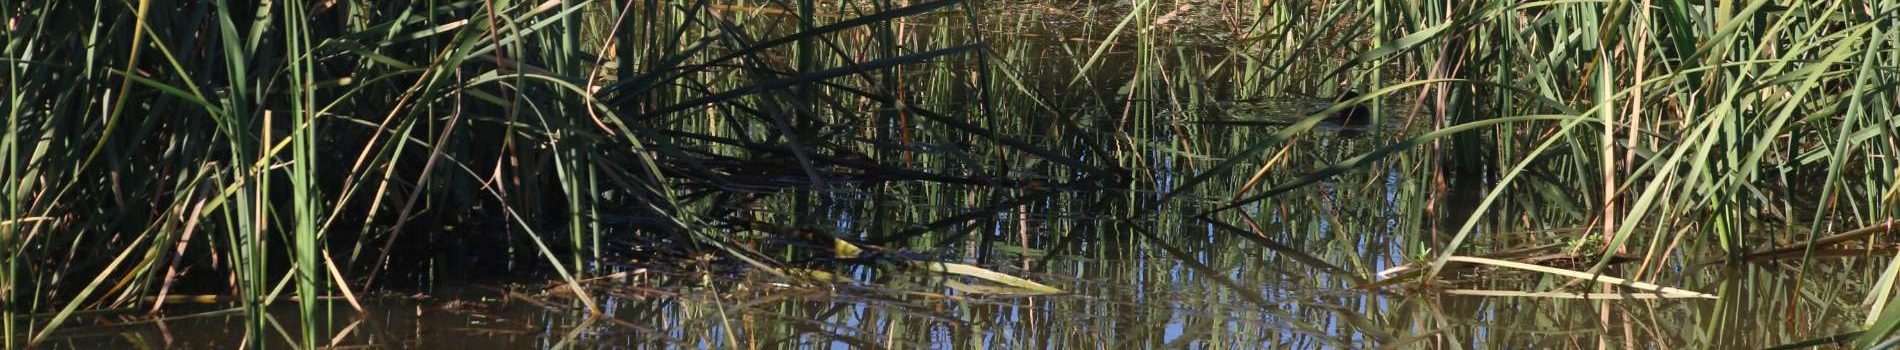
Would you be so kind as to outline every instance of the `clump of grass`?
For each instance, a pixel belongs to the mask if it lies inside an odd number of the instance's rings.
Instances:
[[[717,5],[706,2],[558,2],[458,1],[422,4],[367,2],[189,2],[176,11],[152,9],[153,1],[23,3],[0,10],[7,23],[6,123],[0,151],[5,189],[0,212],[6,268],[0,272],[8,344],[33,344],[84,310],[134,308],[156,311],[171,293],[237,293],[255,343],[273,322],[262,309],[284,299],[287,282],[299,300],[354,296],[375,285],[408,246],[452,233],[509,237],[570,283],[601,268],[610,242],[643,240],[662,250],[718,253],[773,270],[777,260],[734,245],[726,225],[748,221],[729,207],[742,196],[797,196],[794,217],[813,212],[810,192],[784,192],[908,180],[997,187],[1020,180],[940,173],[934,156],[891,151],[955,134],[1091,170],[1100,166],[996,133],[968,119],[986,113],[983,107],[943,109],[966,94],[927,104],[906,94],[900,67],[948,73],[984,47],[981,40],[951,35],[920,37],[910,23],[975,12],[953,0],[910,4]],[[316,302],[300,302],[300,346],[317,347],[332,330]],[[965,74],[957,73],[935,81],[966,89]],[[950,128],[921,135],[917,123],[936,123]],[[881,130],[860,138],[854,128],[873,124]],[[582,309],[599,312],[582,289]]]
[[[1632,254],[1641,258],[1616,274],[1666,281],[1699,274],[1682,262],[1712,256],[1736,260],[1799,242],[1808,248],[1793,259],[1806,261],[1824,235],[1889,226],[1900,209],[1881,196],[1895,187],[1896,130],[1892,42],[1896,3],[1843,1],[1739,2],[1626,1],[1585,3],[1484,1],[1431,3],[1376,1],[1333,4],[1323,8],[1375,26],[1359,51],[1329,73],[1372,92],[1350,104],[1397,98],[1423,102],[1415,112],[1385,110],[1381,116],[1412,119],[1436,130],[1391,138],[1376,150],[1247,195],[1223,208],[1256,205],[1276,195],[1344,173],[1378,168],[1382,161],[1424,149],[1437,166],[1428,200],[1446,223],[1417,227],[1432,273],[1457,256],[1484,254],[1489,248],[1479,231],[1588,227],[1568,241],[1571,251],[1598,256],[1586,271],[1605,274],[1614,256]],[[1252,144],[1183,185],[1188,188],[1268,156],[1320,117],[1316,116]],[[1867,292],[1879,295],[1872,314],[1880,314],[1892,284],[1884,283]],[[1861,345],[1886,337],[1895,323],[1889,320],[1863,338]],[[1519,220],[1568,217],[1575,220]],[[1432,240],[1429,232],[1449,234]]]
[[[353,1],[244,4],[213,2],[33,2],[0,8],[6,23],[6,119],[0,145],[0,287],[7,344],[34,344],[75,315],[90,310],[157,310],[171,293],[237,294],[257,343],[274,322],[262,309],[282,300],[354,296],[389,280],[391,266],[421,260],[404,250],[452,235],[491,235],[541,262],[569,285],[602,271],[620,241],[686,265],[707,252],[761,271],[790,276],[787,261],[861,258],[839,250],[871,242],[921,250],[964,239],[988,251],[998,236],[976,232],[1002,212],[1070,203],[1135,203],[1122,217],[1177,224],[1179,210],[1330,274],[1369,275],[1359,257],[1320,258],[1263,237],[1263,210],[1290,193],[1340,196],[1327,184],[1344,176],[1414,178],[1386,192],[1407,256],[1424,262],[1413,278],[1432,285],[1448,263],[1497,252],[1527,239],[1484,234],[1526,230],[1590,260],[1576,270],[1649,285],[1703,275],[1691,262],[1801,259],[1892,225],[1900,190],[1892,22],[1900,1],[1543,2],[1289,1],[1223,3],[1220,16],[1184,3],[1143,2],[1000,14],[968,2],[556,2],[464,1],[418,4]],[[1367,93],[1264,133],[1182,127],[1192,108],[1250,98],[1332,94],[1353,88]],[[1871,277],[1865,346],[1887,341],[1900,319],[1887,302],[1900,268],[1892,259],[1855,265]],[[1368,148],[1341,151],[1312,131],[1328,114],[1369,104],[1376,125],[1404,126],[1360,140]],[[888,189],[876,206],[934,205],[956,210],[877,209],[864,227],[821,222],[857,189]],[[297,344],[315,348],[328,331],[322,311],[301,302]],[[1192,256],[1144,230],[1123,238],[1161,245],[1177,258]],[[759,235],[817,249],[762,249],[752,244]],[[1128,189],[1129,198],[1085,200],[1071,193]],[[1172,34],[1211,35],[1212,41],[1170,40]],[[599,311],[580,287],[580,310]],[[1038,26],[1057,16],[1064,32]],[[1023,230],[1020,251],[1038,239]],[[1708,338],[1735,331],[1710,325]],[[1056,243],[1088,238],[1066,232]]]

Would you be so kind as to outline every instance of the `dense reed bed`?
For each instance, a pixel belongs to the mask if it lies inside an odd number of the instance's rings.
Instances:
[[[13,2],[0,8],[6,27],[5,125],[0,134],[0,317],[8,346],[38,345],[77,317],[161,312],[181,296],[211,296],[245,317],[245,346],[278,338],[303,349],[335,344],[349,330],[330,321],[379,291],[506,274],[558,280],[576,312],[599,315],[602,289],[574,287],[639,266],[679,268],[682,288],[729,288],[706,277],[760,272],[774,281],[832,283],[854,263],[966,278],[1028,293],[1047,293],[1053,255],[1113,258],[1127,245],[1154,248],[1225,289],[1206,292],[1250,309],[1274,309],[1255,284],[1291,290],[1379,289],[1513,298],[1716,297],[1715,306],[1695,309],[1693,345],[1852,342],[1860,346],[1891,345],[1900,309],[1887,307],[1900,269],[1890,237],[1900,195],[1899,34],[1891,32],[1900,1],[1357,1],[994,3],[967,0],[818,2],[502,1],[66,1]],[[1377,313],[1387,302],[1368,298],[1335,308],[1376,315],[1350,319],[1355,336],[1315,337],[1309,344],[1453,347],[1482,333],[1471,326]],[[1248,106],[1361,91],[1363,95],[1320,108],[1284,111],[1266,127],[1237,126]],[[1744,310],[1799,315],[1788,323],[1852,316],[1849,326],[1804,327],[1782,334],[1744,334]],[[1241,284],[1218,276],[1251,260],[1288,261],[1305,269],[1293,283],[1247,273]],[[1579,306],[1558,308],[1634,344],[1628,313]],[[1333,112],[1369,108],[1372,129],[1356,139],[1320,127]],[[1775,279],[1719,282],[1747,263],[1769,266]],[[1532,278],[1484,279],[1473,268],[1531,270]],[[294,304],[298,320],[289,328],[262,311]],[[1527,346],[1550,338],[1496,335],[1492,346]],[[694,312],[728,328],[726,308]],[[1241,243],[1264,247],[1259,256],[1219,248]],[[739,346],[740,336],[723,332],[710,346]],[[1294,323],[1294,333],[1327,333],[1322,324]],[[444,258],[443,250],[469,250],[480,259]]]

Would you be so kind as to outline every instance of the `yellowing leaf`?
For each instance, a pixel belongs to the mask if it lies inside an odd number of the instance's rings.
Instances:
[[[862,254],[863,250],[855,245],[841,239],[834,238],[834,253],[836,258],[843,259],[855,258]]]
[[[998,283],[1031,292],[1027,294],[1054,294],[1065,292],[1060,289],[1017,277],[969,265],[953,263],[933,262],[913,262],[919,266],[931,271],[971,277]]]

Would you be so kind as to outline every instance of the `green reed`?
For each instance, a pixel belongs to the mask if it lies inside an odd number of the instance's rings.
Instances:
[[[0,273],[8,345],[36,344],[73,316],[92,310],[158,310],[177,293],[236,293],[254,346],[276,325],[263,309],[277,302],[298,303],[300,347],[319,347],[334,332],[318,300],[348,300],[395,277],[384,275],[434,241],[487,235],[545,263],[566,284],[605,272],[614,242],[642,242],[678,261],[707,252],[783,278],[811,251],[751,245],[759,235],[828,244],[834,238],[920,251],[960,248],[972,256],[1096,244],[1149,245],[1210,278],[1232,298],[1246,299],[1257,285],[1217,277],[1251,257],[1173,236],[1171,228],[1201,225],[1339,279],[1302,288],[1346,288],[1399,261],[1359,254],[1402,244],[1401,258],[1425,265],[1419,286],[1457,272],[1447,260],[1551,243],[1590,260],[1578,270],[1660,283],[1711,278],[1699,262],[1757,260],[1773,248],[1800,247],[1798,268],[1785,287],[1721,285],[1721,295],[1767,300],[1805,294],[1865,295],[1868,346],[1900,329],[1900,312],[1887,306],[1900,264],[1870,252],[1842,266],[1812,267],[1823,236],[1893,223],[1900,144],[1895,144],[1895,1],[1295,1],[1199,3],[1143,0],[1111,4],[910,2],[502,1],[264,3],[148,0],[34,3],[0,8],[7,23],[7,120],[0,144],[0,246],[7,259]],[[1236,117],[1204,110],[1210,105],[1336,95],[1350,89],[1368,94],[1274,129],[1195,127],[1192,122]],[[1366,103],[1384,130],[1353,141],[1314,131],[1325,114]],[[1082,207],[1163,229],[1094,222],[1030,223]],[[1476,282],[1529,294],[1575,287],[1546,279],[1535,283]],[[1722,321],[1756,304],[1725,302],[1705,315]],[[1712,321],[1700,337],[1720,340],[1743,330]],[[821,219],[840,213],[861,214],[862,226],[840,227]],[[1374,315],[1371,324],[1425,323],[1406,315]],[[1126,191],[1143,195],[1084,197],[1086,191]],[[1081,250],[1105,259],[1135,250]],[[600,312],[582,288],[579,310]],[[1402,337],[1360,326],[1383,343]],[[853,190],[876,207],[851,208]],[[683,311],[728,320],[722,309]],[[822,312],[788,305],[781,315]],[[1309,208],[1349,208],[1301,217]],[[1567,313],[1600,312],[1566,304]],[[1326,246],[1316,255],[1292,247]]]
[[[9,116],[0,159],[6,169],[5,237],[9,267],[2,274],[9,345],[37,343],[71,316],[89,310],[160,309],[168,294],[201,293],[208,274],[226,272],[247,313],[251,345],[269,343],[267,305],[288,299],[299,306],[299,346],[318,347],[331,330],[318,301],[338,297],[355,305],[355,292],[374,286],[402,248],[450,235],[473,234],[521,237],[570,284],[608,255],[603,214],[633,215],[658,223],[640,231],[683,238],[694,247],[737,254],[679,198],[691,183],[668,179],[682,163],[661,164],[655,159],[702,159],[701,141],[711,136],[720,157],[794,158],[817,180],[816,157],[834,157],[829,150],[871,149],[831,140],[831,128],[850,119],[856,92],[899,114],[906,104],[887,95],[899,88],[894,74],[867,89],[821,90],[820,82],[965,54],[974,48],[946,38],[938,50],[899,44],[889,23],[944,8],[953,2],[843,10],[857,5],[800,3],[800,36],[785,36],[771,5],[720,7],[704,2],[451,2],[406,4],[351,1],[319,3],[140,2],[38,3],[6,8]],[[690,110],[731,112],[671,129],[671,115]],[[194,278],[179,272],[214,260],[229,261]],[[766,152],[775,141],[792,146],[790,155]],[[774,59],[789,51],[798,63],[790,68]],[[152,7],[183,10],[151,17]],[[279,292],[294,280],[295,299]],[[822,27],[817,19],[853,20]],[[26,316],[52,309],[52,317]]]
[[[1420,100],[1415,114],[1382,105],[1384,115],[1426,123],[1441,131],[1410,137],[1367,155],[1375,161],[1420,148],[1433,149],[1442,182],[1429,195],[1435,202],[1462,193],[1483,193],[1471,215],[1447,216],[1455,233],[1439,244],[1430,244],[1434,272],[1451,256],[1484,253],[1478,227],[1516,227],[1515,216],[1545,218],[1521,229],[1589,228],[1568,240],[1572,250],[1601,256],[1587,271],[1602,272],[1618,253],[1641,257],[1635,267],[1618,273],[1662,279],[1695,272],[1670,266],[1711,256],[1738,259],[1781,242],[1813,242],[1828,234],[1891,223],[1896,207],[1881,195],[1895,186],[1892,99],[1891,52],[1893,3],[1829,1],[1696,3],[1679,1],[1559,2],[1480,1],[1453,3],[1373,2],[1336,5],[1378,24],[1371,40],[1352,42],[1360,49],[1327,76],[1370,76],[1353,84],[1385,99]],[[1279,137],[1257,143],[1222,165],[1266,158]],[[1375,162],[1349,161],[1315,173],[1321,178],[1376,168]],[[1267,200],[1286,186],[1235,204]],[[1890,283],[1868,292],[1884,295]],[[1835,288],[1797,284],[1791,288]]]

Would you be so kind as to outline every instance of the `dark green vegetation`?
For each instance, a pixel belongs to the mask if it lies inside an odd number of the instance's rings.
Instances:
[[[548,279],[555,285],[501,294],[571,318],[549,342],[563,346],[603,328],[713,347],[783,347],[837,342],[864,347],[943,343],[1016,347],[1232,346],[1343,347],[1756,347],[1780,344],[1894,345],[1900,308],[1888,307],[1900,269],[1891,236],[1900,198],[1899,1],[1335,1],[1020,3],[945,1],[744,2],[676,1],[53,1],[0,4],[5,27],[4,126],[0,126],[0,283],[6,345],[78,345],[75,327],[155,322],[142,316],[227,317],[242,328],[219,346],[313,347],[365,342],[351,319],[392,306],[386,293],[468,281]],[[1365,131],[1324,128],[1336,112],[1366,109]],[[1296,101],[1363,91],[1319,109]],[[1170,306],[1204,313],[1173,322]]]

